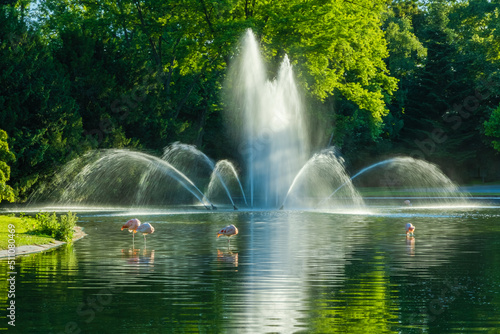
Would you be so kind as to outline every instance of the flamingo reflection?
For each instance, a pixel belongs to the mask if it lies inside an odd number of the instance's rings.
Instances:
[[[221,263],[227,263],[231,264],[235,267],[238,267],[238,253],[229,252],[225,253],[222,250],[221,252],[218,248],[217,253],[217,261]]]
[[[145,249],[141,251],[140,249],[122,249],[121,252],[123,257],[127,259],[127,263],[132,264],[147,264],[152,265],[154,264],[155,254],[155,250],[147,250]]]
[[[406,239],[407,251],[408,255],[413,256],[415,255],[415,238],[412,236],[408,236],[407,234]]]

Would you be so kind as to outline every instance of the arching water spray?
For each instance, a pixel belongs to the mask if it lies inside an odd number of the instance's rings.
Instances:
[[[190,165],[194,167],[193,159],[197,159],[203,163],[204,163],[210,168],[211,174],[216,176],[220,182],[224,189],[232,205],[236,208],[233,200],[229,190],[226,184],[222,178],[219,172],[216,170],[215,165],[211,159],[206,155],[195,147],[191,145],[184,144],[179,142],[176,142],[171,145],[165,148],[164,153],[162,159],[169,162],[173,165],[178,165],[183,167],[183,170],[188,170]]]
[[[216,186],[219,182],[221,177],[226,180],[230,178],[234,178],[237,182],[241,191],[242,196],[244,201],[247,206],[248,204],[243,188],[235,168],[231,162],[227,160],[221,160],[217,162],[217,163],[211,176],[210,182],[206,194],[209,199],[215,191]]]
[[[57,202],[63,204],[93,204],[138,203],[138,196],[142,197],[147,196],[158,200],[165,198],[166,193],[173,198],[178,197],[182,194],[169,194],[170,187],[165,182],[169,180],[173,180],[193,196],[206,207],[211,204],[195,184],[185,175],[169,163],[159,158],[144,153],[118,149],[94,151],[75,161],[68,164],[58,175],[49,189],[63,189],[62,193],[57,195]],[[32,202],[44,201],[48,193],[42,192],[34,195]],[[149,204],[146,200],[143,204]]]
[[[302,194],[301,204],[304,205],[303,202],[308,201],[303,194],[307,193],[311,206],[315,203],[317,198],[322,197],[340,184],[344,185],[348,185],[340,198],[335,199],[337,205],[353,207],[362,207],[364,204],[361,197],[350,181],[349,177],[346,173],[343,158],[337,155],[334,148],[330,148],[322,151],[313,155],[302,168],[296,176],[288,191],[281,208],[284,208],[290,195],[294,193],[298,195]]]
[[[433,198],[439,199],[440,198],[445,200],[451,198],[466,199],[467,195],[460,192],[457,186],[435,165],[431,163],[409,157],[396,157],[379,162],[362,169],[348,180],[342,184],[318,204],[320,205],[332,197],[341,189],[347,185],[352,185],[352,181],[358,177],[378,168],[385,168],[385,179],[381,182],[390,185],[397,185],[406,189],[411,192],[421,191],[425,189],[439,194]]]

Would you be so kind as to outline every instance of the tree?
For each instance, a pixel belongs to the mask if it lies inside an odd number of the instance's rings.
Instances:
[[[126,59],[133,66],[132,73],[144,77],[152,75],[157,79],[153,85],[149,85],[148,93],[156,97],[157,106],[145,100],[134,110],[140,121],[131,128],[147,134],[150,129],[159,130],[161,139],[183,136],[196,137],[189,133],[190,129],[197,131],[193,124],[205,124],[202,119],[221,108],[217,104],[206,113],[206,103],[199,100],[207,97],[204,82],[205,74],[218,81],[223,78],[226,67],[237,47],[238,40],[246,28],[253,28],[260,39],[266,57],[280,63],[284,52],[288,52],[296,65],[297,76],[306,90],[314,98],[323,99],[333,94],[341,95],[372,115],[373,121],[380,123],[382,116],[386,114],[384,94],[392,94],[396,87],[396,80],[389,75],[383,59],[388,56],[384,35],[380,27],[385,4],[381,1],[374,4],[370,1],[352,2],[341,1],[327,2],[317,0],[305,1],[292,0],[281,2],[263,1],[255,2],[200,0],[180,1],[138,1],[124,0],[118,1],[97,0],[93,1],[46,1],[41,6],[45,9],[48,32],[58,31],[61,36],[65,29],[87,30],[94,39],[107,41],[107,50],[117,54],[118,59]],[[194,123],[190,115],[198,115]],[[135,83],[127,88],[134,89]]]
[[[424,158],[453,169],[458,165],[463,166],[481,161],[481,157],[487,154],[483,142],[482,127],[484,116],[492,105],[498,105],[488,83],[496,71],[494,63],[488,59],[487,49],[478,45],[475,31],[479,31],[483,34],[484,17],[494,17],[495,8],[489,8],[490,14],[485,14],[478,10],[477,4],[482,1],[457,2],[435,1],[422,7],[423,12],[414,22],[416,34],[427,49],[427,55],[415,71],[412,79],[408,81],[406,86],[409,92],[405,105],[403,139],[407,144],[410,152],[420,158]]]
[[[262,32],[262,40],[265,48],[271,55],[280,55],[284,52],[288,53],[296,66],[297,76],[306,90],[316,98],[323,99],[331,95],[340,95],[357,105],[359,109],[369,112],[374,123],[381,123],[382,117],[388,113],[385,103],[385,95],[393,93],[396,89],[397,80],[389,75],[384,59],[389,55],[381,26],[385,9],[385,2],[379,1],[330,1],[304,1],[270,2],[262,7],[262,12],[254,15],[262,27],[258,32]]]
[[[17,158],[12,166],[11,183],[18,199],[26,199],[34,185],[48,176],[59,166],[80,153],[88,146],[82,138],[82,125],[77,106],[69,93],[69,83],[65,74],[53,58],[49,48],[38,33],[24,23],[15,7],[0,6],[0,17],[3,29],[0,29],[0,106],[0,126],[8,133],[10,148]]]
[[[497,108],[492,111],[490,118],[486,121],[484,123],[485,134],[488,136],[495,138],[495,139],[491,141],[491,145],[496,149],[494,150],[500,151],[500,104]]]
[[[10,177],[10,168],[8,164],[14,161],[15,157],[13,153],[9,151],[9,147],[7,141],[7,133],[0,129],[0,204],[4,199],[10,202],[14,202],[14,194],[13,190],[10,186],[6,184]]]

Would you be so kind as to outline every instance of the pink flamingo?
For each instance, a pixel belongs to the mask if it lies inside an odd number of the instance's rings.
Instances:
[[[414,233],[415,228],[411,223],[407,223],[406,226],[406,234],[409,235],[413,236],[413,231]]]
[[[125,229],[129,229],[127,230],[131,233],[133,233],[133,240],[135,240],[135,233],[137,232],[137,228],[141,225],[141,222],[137,219],[132,219],[128,221],[121,227],[122,232]]]
[[[146,244],[146,235],[154,233],[155,229],[154,228],[151,224],[147,223],[145,223],[141,225],[136,229],[136,232],[139,232],[143,234],[144,238],[145,246]]]
[[[234,235],[236,235],[238,234],[238,230],[235,226],[231,224],[221,229],[217,234],[217,238],[222,235],[228,237],[228,247],[230,244],[230,240],[229,238]]]

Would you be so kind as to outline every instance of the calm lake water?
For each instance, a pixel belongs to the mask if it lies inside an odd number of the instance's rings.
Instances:
[[[3,311],[0,327],[19,333],[336,333],[464,333],[477,332],[500,333],[500,208],[436,209],[380,209],[372,214],[340,214],[321,212],[268,211],[244,212],[139,212],[79,213],[79,223],[89,235],[75,244],[52,251],[18,258],[16,268],[16,328],[9,327],[4,317],[7,299],[6,275],[8,271],[6,260],[0,261],[1,306]],[[154,225],[155,234],[147,236],[147,248],[141,235],[137,235],[133,245],[130,233],[120,230],[121,224],[134,217]],[[216,238],[216,231],[229,224],[235,224],[241,232],[228,243],[226,238]],[[415,238],[407,241],[404,228],[407,221],[416,225]]]

